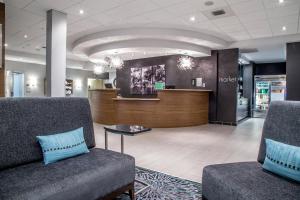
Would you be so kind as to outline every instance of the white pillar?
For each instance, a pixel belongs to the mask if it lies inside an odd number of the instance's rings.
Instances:
[[[47,86],[46,90],[47,96],[54,97],[65,97],[65,90],[66,68],[66,51],[67,29],[67,14],[54,10],[48,10],[47,13],[47,25],[46,48],[46,74]]]

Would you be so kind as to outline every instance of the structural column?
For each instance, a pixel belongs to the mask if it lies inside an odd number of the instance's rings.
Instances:
[[[1,3],[0,4],[0,41],[1,44],[0,49],[1,47],[0,52],[0,97],[4,97],[5,95],[5,46],[4,48],[5,40],[5,4]]]
[[[66,51],[67,29],[67,14],[54,10],[48,10],[47,13],[47,36],[46,41],[47,39],[46,56],[46,79],[47,83],[46,92],[47,96],[54,97],[65,97],[65,90],[66,68]]]
[[[294,43],[288,43],[287,46],[286,70],[287,91],[287,100],[298,101],[300,101],[300,81],[299,77],[300,73],[300,61],[299,57],[300,53],[300,42],[296,42]]]

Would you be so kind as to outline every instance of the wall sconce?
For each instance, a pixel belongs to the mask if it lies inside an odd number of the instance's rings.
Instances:
[[[76,79],[78,80],[75,80],[75,87],[77,90],[81,90],[82,88],[82,81],[80,79]]]
[[[33,76],[30,76],[28,79],[28,84],[27,85],[31,88],[36,88],[37,86],[37,77]]]

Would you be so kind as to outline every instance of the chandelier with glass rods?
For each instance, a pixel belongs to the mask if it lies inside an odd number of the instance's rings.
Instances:
[[[188,56],[181,56],[178,60],[177,65],[180,70],[191,70],[195,65],[195,64],[192,58]]]

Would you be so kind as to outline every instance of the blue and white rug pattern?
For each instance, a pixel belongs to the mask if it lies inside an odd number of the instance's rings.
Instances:
[[[201,184],[196,182],[191,181],[179,178],[162,173],[138,167],[136,169],[136,179],[135,186],[136,196],[136,200],[196,200],[202,200]],[[123,195],[117,200],[129,200],[128,195]]]

